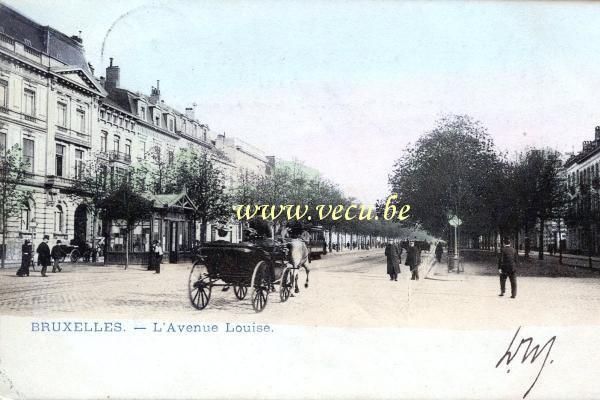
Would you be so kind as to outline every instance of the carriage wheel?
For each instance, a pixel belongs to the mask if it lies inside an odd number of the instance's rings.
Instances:
[[[281,302],[285,302],[289,299],[293,285],[293,271],[291,267],[286,267],[282,274],[280,286],[280,298]]]
[[[234,293],[237,299],[239,300],[243,300],[246,296],[248,292],[248,287],[240,285],[234,285]]]
[[[75,249],[71,252],[70,257],[70,261],[74,263],[81,257],[79,250]]]
[[[252,282],[253,291],[252,294],[252,303],[253,307],[256,312],[261,312],[266,307],[267,303],[270,282],[266,262],[260,261],[256,266],[253,273]]]
[[[194,264],[190,273],[188,285],[189,293],[189,297],[192,304],[196,309],[200,310],[205,308],[209,302],[211,295],[212,283],[208,274],[208,269],[203,263],[198,262]]]

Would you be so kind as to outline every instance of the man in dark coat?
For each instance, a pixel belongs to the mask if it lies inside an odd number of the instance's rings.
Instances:
[[[54,245],[51,251],[51,256],[53,260],[53,267],[52,272],[55,273],[57,269],[60,273],[63,270],[60,266],[60,260],[65,257],[65,253],[62,249],[61,244],[61,240],[57,240],[57,241],[56,245]]]
[[[397,281],[397,277],[400,272],[400,267],[399,265],[401,260],[400,255],[398,251],[398,247],[394,244],[388,243],[385,249],[385,254],[387,258],[387,274],[390,275],[390,280]]]
[[[27,238],[22,246],[22,251],[21,266],[17,272],[16,275],[21,277],[25,276],[29,276],[29,267],[31,263],[32,257],[32,245],[30,240]]]
[[[441,243],[442,242],[438,242],[436,246],[435,253],[436,259],[438,263],[440,263],[443,252],[443,247]]]
[[[504,245],[500,253],[498,260],[498,265],[500,277],[500,286],[501,292],[498,296],[504,296],[505,291],[506,279],[510,279],[511,289],[511,298],[515,298],[517,293],[516,272],[516,268],[518,264],[518,253],[510,244],[510,239],[506,238],[504,240]]]
[[[419,260],[419,250],[415,245],[414,241],[411,241],[407,250],[407,256],[404,264],[409,266],[412,273],[411,280],[419,280],[418,270]]]
[[[37,263],[42,266],[41,273],[41,277],[47,277],[46,272],[48,266],[51,265],[51,254],[50,249],[48,245],[49,237],[48,235],[44,235],[43,242],[39,244],[36,251],[38,254],[38,259]]]

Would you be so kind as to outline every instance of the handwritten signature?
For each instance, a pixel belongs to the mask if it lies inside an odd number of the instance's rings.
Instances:
[[[517,330],[506,351],[497,363],[496,368],[500,367],[504,361],[507,368],[519,354],[522,346],[524,350],[520,359],[520,363],[523,364],[529,360],[532,365],[545,351],[545,356],[538,372],[533,382],[529,388],[525,393],[523,397],[524,398],[529,394],[537,382],[545,366],[556,339],[556,336],[551,337],[540,349],[540,344],[534,344],[533,337],[523,338],[513,351],[513,346],[519,334],[521,328],[520,326]],[[507,373],[510,373],[510,369],[507,369]],[[549,363],[553,363],[552,359]],[[516,360],[518,363],[519,359]]]

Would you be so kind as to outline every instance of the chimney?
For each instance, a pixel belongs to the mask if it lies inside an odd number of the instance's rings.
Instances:
[[[195,113],[193,108],[191,107],[186,107],[185,111],[185,115],[190,119],[195,119]]]
[[[111,56],[110,61],[110,65],[106,69],[106,73],[105,88],[109,93],[120,86],[120,70],[118,66],[113,66],[113,59]]]
[[[93,77],[94,75],[95,70],[93,66],[89,61],[88,63],[88,68],[89,68],[92,75]]]
[[[150,98],[151,102],[156,103],[158,103],[160,100],[160,90],[159,85],[160,81],[158,79],[157,82],[157,86],[151,88],[151,93]]]
[[[82,30],[81,32],[80,30],[78,35],[72,35],[71,38],[72,39],[80,44],[82,44]]]
[[[191,107],[186,107],[185,112],[186,116],[190,119],[194,120],[195,118],[195,109],[197,104],[195,103],[193,103]]]
[[[600,126],[596,126],[595,129],[595,140],[598,141],[600,140]]]

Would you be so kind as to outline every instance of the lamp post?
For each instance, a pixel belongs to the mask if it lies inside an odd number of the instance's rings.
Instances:
[[[457,273],[461,272],[460,271],[459,264],[458,243],[457,244],[458,236],[458,226],[462,225],[462,220],[455,215],[450,218],[449,219],[449,224],[454,227],[454,253],[452,258],[453,260],[452,265],[457,267]]]

